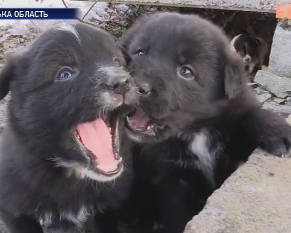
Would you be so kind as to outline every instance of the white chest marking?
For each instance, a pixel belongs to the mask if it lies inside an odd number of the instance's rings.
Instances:
[[[213,171],[215,163],[215,152],[211,152],[210,149],[210,142],[208,137],[206,133],[202,132],[195,135],[193,140],[190,142],[189,147],[190,151],[197,156],[199,160],[196,164],[198,167],[211,182],[213,182]]]
[[[48,212],[44,214],[40,217],[39,218],[39,222],[41,225],[47,227],[45,226],[50,226],[53,222],[53,214],[50,212]]]
[[[88,217],[94,213],[84,206],[83,205],[77,213],[67,212],[61,212],[59,215],[59,220],[66,220],[71,222],[77,225],[77,226],[81,226],[82,224],[86,222]],[[53,223],[56,218],[51,212],[48,212],[43,215],[43,216],[39,218],[39,221],[42,226],[49,226]]]
[[[86,206],[82,206],[77,214],[69,212],[61,212],[60,217],[60,219],[65,219],[74,223],[77,225],[79,225],[85,222],[90,214],[90,210],[89,212],[85,207]]]
[[[124,167],[122,165],[122,167],[118,173],[114,175],[109,177],[92,171],[90,170],[86,167],[76,162],[64,161],[60,159],[56,159],[54,160],[56,163],[56,167],[63,167],[67,169],[67,175],[69,176],[74,175],[79,179],[87,179],[87,178],[100,182],[111,182],[118,178],[123,172],[124,171]]]

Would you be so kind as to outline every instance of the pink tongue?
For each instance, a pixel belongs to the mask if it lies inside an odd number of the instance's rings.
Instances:
[[[110,172],[116,170],[118,167],[119,160],[115,159],[112,146],[112,142],[111,135],[109,129],[103,120],[99,119],[98,120],[91,122],[80,124],[77,126],[77,130],[80,137],[85,147],[93,153],[96,157],[98,164],[99,169],[105,172]]]
[[[138,109],[133,116],[129,117],[129,122],[131,127],[139,131],[145,131],[150,121],[150,119],[142,110]]]

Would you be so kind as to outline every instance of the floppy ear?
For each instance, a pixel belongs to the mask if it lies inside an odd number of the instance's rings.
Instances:
[[[131,60],[131,58],[128,52],[128,48],[131,41],[137,28],[136,29],[136,25],[134,25],[126,31],[118,42],[118,45],[122,52],[124,59],[125,57],[126,65],[127,63],[128,65]]]
[[[233,99],[237,97],[245,87],[246,86],[247,76],[246,78],[246,73],[244,70],[244,65],[242,59],[236,54],[232,52],[227,52],[227,57],[225,65],[224,75],[225,75],[224,81],[224,85],[225,93],[228,98],[229,99]]]
[[[128,54],[127,49],[119,45],[119,47],[125,60],[127,65],[130,63],[131,59],[130,55]]]
[[[148,20],[149,16],[147,15],[143,15],[139,17],[132,26],[128,29],[127,30],[122,36],[119,41],[119,45],[126,50],[127,50],[129,45],[131,42],[131,41],[136,34],[136,33],[142,25],[143,26]]]
[[[123,34],[118,43],[121,50],[124,56],[127,63],[129,63],[131,59],[129,53],[129,46],[131,42],[136,35],[138,30],[148,21],[150,17],[147,15],[142,15],[144,16],[140,16],[134,24]]]
[[[8,59],[4,67],[1,69],[0,74],[0,100],[4,98],[8,93],[10,90],[10,85],[11,81],[15,78],[16,74],[17,65],[18,57],[14,56],[13,56],[9,58]]]
[[[262,42],[260,38],[256,37],[255,39],[257,44],[260,45],[261,45],[261,41]]]

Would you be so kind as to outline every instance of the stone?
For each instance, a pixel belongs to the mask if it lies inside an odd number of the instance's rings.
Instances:
[[[276,113],[281,116],[286,117],[290,114],[291,114],[291,106],[287,105],[284,105],[278,104],[274,102],[268,102],[270,101],[263,103],[263,108]]]
[[[291,212],[291,178],[291,158],[284,159],[271,156],[265,156],[261,153],[252,155],[247,163],[241,167],[223,184],[221,188],[215,191],[208,201],[205,208],[189,222],[184,233],[252,233],[256,232],[273,233],[290,233],[291,225],[290,210]]]
[[[118,4],[114,6],[119,14],[124,14],[126,12],[130,12],[130,10],[128,6],[124,4]]]
[[[269,93],[264,93],[256,95],[257,99],[259,100],[259,102],[263,103],[269,99],[271,98],[271,94]]]
[[[258,95],[268,93],[270,92],[267,91],[263,88],[259,86],[255,88],[254,89]]]
[[[26,42],[25,41],[25,39],[23,38],[19,38],[19,42],[22,43]]]
[[[20,25],[15,26],[12,28],[8,30],[8,34],[12,36],[23,36],[29,33],[29,29],[27,25],[22,24],[18,24]]]
[[[288,97],[288,93],[290,96],[291,90],[291,79],[279,76],[267,71],[259,70],[256,75],[255,78],[255,82],[259,84],[270,92],[274,94],[276,96],[281,98],[285,98]]]
[[[273,99],[276,103],[280,104],[284,104],[286,101],[286,99],[282,98],[275,98]]]
[[[277,75],[284,77],[291,78],[291,58],[290,54],[291,48],[291,27],[285,20],[281,20],[277,25],[274,35],[271,50],[269,61],[269,65],[268,67],[270,71],[271,72]]]
[[[291,113],[286,119],[287,123],[291,125]]]

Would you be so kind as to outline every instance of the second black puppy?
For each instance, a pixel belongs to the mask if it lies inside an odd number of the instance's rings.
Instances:
[[[141,18],[132,28],[127,31],[121,40],[121,45],[125,51],[128,63],[128,68],[137,83],[141,97],[140,108],[128,115],[126,121],[126,130],[129,136],[138,143],[135,147],[134,167],[136,174],[136,178],[131,200],[136,203],[138,215],[143,220],[150,216],[163,225],[165,233],[182,233],[187,222],[202,209],[209,195],[224,182],[231,173],[236,170],[240,163],[245,162],[253,151],[258,147],[279,156],[289,153],[291,144],[291,128],[284,119],[270,112],[263,110],[246,83],[244,67],[240,57],[231,51],[226,37],[219,28],[195,15],[182,15],[175,13],[158,13]]]
[[[103,233],[118,232],[115,224],[105,216],[117,208],[125,198],[131,182],[130,170],[130,156],[123,130],[123,124],[118,117],[124,107],[133,103],[137,100],[133,83],[128,73],[123,69],[124,61],[122,54],[108,33],[83,24],[74,25],[62,25],[44,32],[31,46],[26,52],[10,60],[0,73],[0,100],[11,91],[11,99],[8,105],[8,121],[3,134],[0,163],[0,216],[11,233],[43,233],[42,226],[51,228],[52,232],[71,233],[81,232],[81,228],[91,217],[95,218],[94,232]]]
[[[238,53],[241,57],[245,65],[245,70],[250,74],[254,72],[255,71],[260,70],[264,68],[263,64],[268,51],[268,45],[263,39],[247,33],[243,33],[236,36],[232,39],[230,43],[231,47],[232,50]]]

